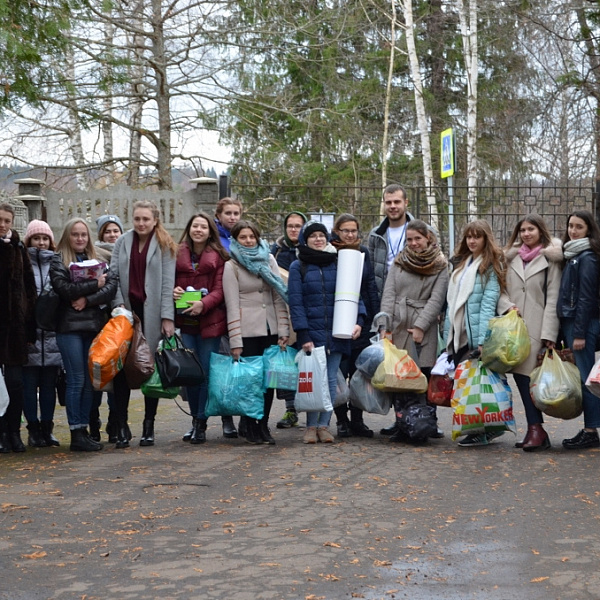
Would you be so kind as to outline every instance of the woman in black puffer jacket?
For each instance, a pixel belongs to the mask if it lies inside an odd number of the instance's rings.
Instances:
[[[92,341],[108,320],[111,302],[117,291],[118,277],[110,271],[104,273],[96,279],[75,282],[71,279],[69,264],[96,258],[96,254],[87,223],[83,219],[75,218],[67,223],[57,247],[57,253],[52,260],[50,273],[51,283],[61,302],[56,330],[58,344],[66,373],[66,407],[71,435],[70,449],[74,451],[93,451],[102,449],[102,444],[91,439],[87,430],[93,398],[93,390],[88,367],[88,355]]]

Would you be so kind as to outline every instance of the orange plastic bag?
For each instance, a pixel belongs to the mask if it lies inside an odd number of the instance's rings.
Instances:
[[[425,376],[406,350],[397,348],[386,338],[381,342],[384,349],[384,360],[377,368],[371,380],[372,385],[377,389],[388,392],[392,392],[411,391],[417,393],[423,393],[427,391],[428,384]]]
[[[103,390],[112,380],[123,367],[133,336],[133,317],[131,312],[120,308],[113,311],[112,317],[92,342],[88,358],[88,364],[90,375],[94,389]]]

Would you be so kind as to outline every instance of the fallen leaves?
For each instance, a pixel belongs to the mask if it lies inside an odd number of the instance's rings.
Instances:
[[[549,577],[547,576],[542,576],[544,577],[539,577],[531,579],[530,582],[531,583],[537,583],[542,582],[549,579]]]
[[[22,557],[23,558],[34,560],[38,559],[43,558],[47,556],[47,552],[43,551],[37,551],[30,554],[23,554]]]

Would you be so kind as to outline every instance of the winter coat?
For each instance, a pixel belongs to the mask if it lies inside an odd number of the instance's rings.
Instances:
[[[489,320],[495,316],[500,293],[500,286],[494,270],[491,266],[483,279],[481,273],[477,273],[473,290],[467,299],[463,325],[466,331],[469,349],[473,350],[483,344],[488,327]],[[450,311],[447,310],[444,329],[444,339],[447,346],[450,323]],[[448,297],[452,290],[449,284]],[[447,304],[451,305],[449,296]],[[454,352],[450,348],[449,353]],[[460,325],[455,322],[455,326]]]
[[[36,342],[34,310],[37,295],[34,277],[27,250],[20,240],[17,232],[13,229],[10,243],[0,242],[0,365],[16,366],[25,364],[28,358],[27,349],[27,344]]]
[[[64,263],[60,253],[56,253],[51,259],[50,276],[53,289],[61,299],[56,329],[56,333],[76,333],[85,332],[98,333],[110,318],[110,304],[117,290],[118,280],[116,273],[109,270],[106,274],[106,281],[104,286],[99,288],[97,279],[77,282],[71,281],[70,271]],[[76,310],[71,306],[71,302],[84,296],[87,301],[86,307],[80,311]]]
[[[42,367],[51,366],[61,366],[62,362],[61,355],[57,345],[55,332],[51,331],[45,331],[38,328],[36,331],[36,338],[35,345],[29,345],[28,350],[28,361],[26,366]],[[36,288],[39,295],[47,284],[50,284],[50,265],[55,253],[50,250],[42,250],[30,247],[28,251],[34,275]]]
[[[230,348],[243,348],[242,338],[259,337],[275,334],[279,337],[289,337],[289,323],[287,305],[280,295],[261,278],[251,273],[232,259],[225,263],[223,278],[223,288],[226,306]],[[279,275],[279,270],[273,256],[269,255],[269,263],[272,272]]]
[[[412,356],[413,344],[409,341],[413,339],[407,329],[416,327],[424,331],[424,335],[417,358],[413,356],[421,367],[432,367],[435,363],[437,356],[438,335],[439,327],[438,320],[446,299],[449,278],[449,274],[446,268],[434,275],[423,276],[404,269],[394,262],[387,277],[381,302],[381,311],[388,313],[391,317],[392,341],[396,347],[406,349]]]
[[[110,266],[113,251],[114,247],[114,243],[105,242],[97,240],[94,244],[98,260],[105,262]]]
[[[151,351],[155,351],[162,336],[162,319],[174,320],[174,313],[173,290],[175,286],[175,270],[176,258],[167,250],[163,252],[154,234],[150,241],[146,262],[145,281],[144,322],[143,331]],[[131,230],[120,237],[116,240],[111,261],[111,270],[117,273],[119,277],[119,286],[112,306],[123,305],[131,311],[131,305],[129,297],[129,279],[130,259],[135,232]]]
[[[290,247],[286,242],[284,236],[280,236],[270,247],[270,252],[275,258],[279,267],[288,271],[291,265],[296,259],[296,247]]]
[[[219,337],[225,334],[227,330],[226,324],[227,318],[225,306],[222,280],[225,262],[213,248],[207,245],[200,255],[197,267],[193,269],[190,249],[187,242],[183,242],[179,248],[176,265],[175,285],[185,289],[190,286],[197,290],[204,288],[208,290],[208,294],[202,298],[203,308],[202,313],[195,318],[188,315],[176,315],[175,322],[183,333],[195,335],[200,334],[202,338],[212,338]]]
[[[557,305],[557,313],[560,318],[574,319],[574,327],[573,334],[574,338],[585,339],[588,325],[592,320],[597,320],[599,315],[598,297],[599,287],[599,260],[595,253],[589,249],[566,261],[562,274]]]
[[[527,328],[530,339],[531,349],[529,357],[522,363],[513,368],[511,372],[529,376],[536,365],[537,355],[543,346],[542,340],[556,341],[559,329],[559,321],[556,308],[560,285],[563,257],[561,240],[553,239],[551,245],[545,248],[524,269],[522,260],[518,253],[521,243],[517,243],[505,253],[508,265],[507,276],[507,291],[501,294],[498,304],[498,313],[502,315],[508,312],[512,306],[517,306]]]
[[[381,223],[370,231],[367,241],[367,245],[373,267],[375,279],[377,287],[378,297],[381,298],[383,291],[388,271],[387,261],[388,249],[388,242],[387,231],[389,227],[389,218],[385,217]],[[409,212],[406,212],[406,221],[408,222],[414,218]]]
[[[218,231],[221,243],[225,249],[225,250],[229,251],[230,243],[232,238],[230,231],[225,228],[219,221],[215,219],[214,221]]]
[[[299,346],[312,341],[316,347],[325,346],[327,350],[334,352],[341,352],[345,355],[351,355],[351,341],[333,337],[332,332],[337,266],[336,261],[328,265],[320,266],[305,263],[303,268],[301,263],[298,259],[291,264],[288,285],[288,294],[291,318],[293,327],[296,332]],[[359,311],[357,322],[362,328],[366,315],[366,311],[363,301],[359,299]]]

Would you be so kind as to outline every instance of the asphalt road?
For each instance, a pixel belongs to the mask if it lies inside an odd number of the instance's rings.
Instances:
[[[515,437],[508,434],[484,448],[460,448],[447,437],[419,448],[392,443],[378,435],[373,439],[351,438],[332,445],[302,445],[302,429],[273,430],[277,446],[251,446],[240,440],[224,440],[218,418],[209,420],[208,443],[194,447],[179,440],[190,422],[171,401],[161,401],[156,430],[156,447],[140,448],[135,437],[131,449],[117,450],[107,444],[104,451],[90,454],[70,453],[63,408],[57,414],[60,448],[32,450],[22,454],[0,455],[0,598],[13,600],[178,599],[285,599],[330,600],[350,598],[432,600],[506,600],[517,596],[531,600],[583,600],[600,598],[600,511],[599,450],[568,452],[561,449],[560,440],[577,432],[582,421],[547,423],[554,447],[548,452],[528,454],[514,448]],[[141,400],[136,399],[130,414],[134,435],[140,436],[142,415]],[[376,430],[390,422],[391,417],[368,415],[365,420]],[[442,428],[450,432],[450,409],[439,409]],[[519,401],[515,402],[520,436],[525,422]],[[284,402],[275,403],[274,421],[282,415]]]

